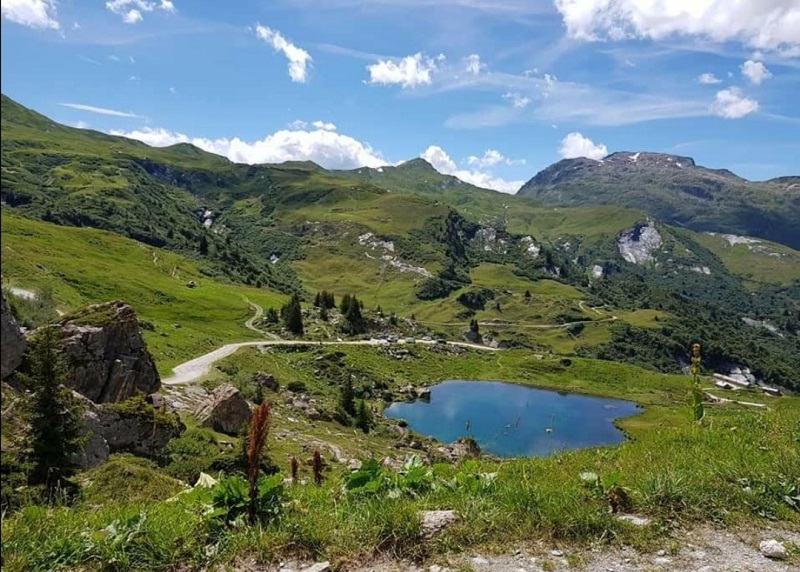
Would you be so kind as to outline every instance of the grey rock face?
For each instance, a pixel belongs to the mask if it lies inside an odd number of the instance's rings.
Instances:
[[[217,431],[231,435],[236,435],[244,424],[249,422],[251,414],[250,407],[237,388],[229,384],[225,384],[216,388],[207,399],[198,406],[195,415],[202,426],[209,427]]]
[[[160,378],[153,360],[141,335],[138,321],[132,308],[120,300],[108,303],[90,306],[73,315],[66,318],[59,323],[62,331],[60,346],[69,370],[67,385],[96,403],[120,402],[138,393],[149,394],[156,392],[161,387]]]
[[[641,265],[654,260],[653,252],[661,246],[663,241],[661,236],[652,221],[649,221],[645,224],[637,224],[634,228],[621,232],[617,238],[617,243],[619,251],[624,260],[631,263]]]
[[[4,379],[9,375],[20,365],[26,346],[26,342],[6,300],[3,296],[0,305],[0,351],[0,378]]]
[[[278,391],[280,386],[278,381],[273,375],[262,372],[258,372],[253,375],[253,382],[263,387],[272,391]]]
[[[96,404],[76,392],[73,392],[84,404],[84,426],[88,437],[83,449],[73,460],[79,468],[85,469],[100,465],[111,453],[126,452],[141,456],[154,458],[158,457],[169,440],[178,436],[186,429],[176,413],[157,412],[150,404],[143,402],[134,407],[119,407],[112,404]]]

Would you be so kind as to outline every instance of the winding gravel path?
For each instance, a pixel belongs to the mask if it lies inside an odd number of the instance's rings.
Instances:
[[[348,341],[325,341],[293,340],[269,340],[244,342],[227,344],[217,349],[179,365],[173,368],[172,375],[162,380],[164,385],[179,385],[197,381],[208,373],[214,363],[232,354],[242,347],[290,346],[294,345],[313,346],[374,346],[389,345],[386,341],[375,339],[368,340]],[[495,348],[463,342],[445,342],[449,345],[486,351],[499,351]],[[418,340],[414,343],[432,345],[437,342]]]

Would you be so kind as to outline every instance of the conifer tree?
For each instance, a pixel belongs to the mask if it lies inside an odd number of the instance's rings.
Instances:
[[[355,395],[351,379],[349,374],[346,374],[340,386],[340,391],[339,404],[344,411],[350,416],[354,416],[357,414],[355,402]]]
[[[372,414],[364,400],[360,400],[359,403],[356,418],[356,426],[362,430],[365,434],[369,432],[373,424]]]
[[[304,329],[302,319],[302,314],[300,300],[297,294],[293,294],[287,305],[283,307],[281,313],[285,328],[296,335],[303,335]]]
[[[30,430],[28,436],[29,454],[32,467],[31,482],[35,484],[46,484],[50,489],[59,486],[63,478],[70,476],[74,468],[70,459],[80,450],[83,440],[82,409],[67,387],[63,385],[66,378],[66,368],[58,349],[58,334],[55,327],[49,326],[37,332],[31,340],[29,349],[30,375],[24,376],[24,381],[32,393],[29,411]]]

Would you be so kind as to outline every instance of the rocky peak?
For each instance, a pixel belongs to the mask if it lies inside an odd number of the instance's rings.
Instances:
[[[0,311],[0,334],[2,337],[2,343],[0,346],[0,378],[4,379],[10,375],[20,364],[26,347],[26,342],[14,317],[10,307],[4,296],[0,296],[1,300]]]
[[[61,320],[58,324],[60,331],[60,348],[66,361],[68,370],[67,385],[95,403],[120,402],[139,393],[148,394],[158,391],[160,387],[160,378],[153,360],[141,335],[139,324],[133,309],[121,300],[89,306]]]
[[[611,153],[600,162],[604,164],[608,163],[613,164],[621,163],[626,165],[635,164],[640,167],[664,167],[673,168],[696,167],[696,162],[690,157],[673,155],[669,154],[649,152],[630,152],[625,151]]]

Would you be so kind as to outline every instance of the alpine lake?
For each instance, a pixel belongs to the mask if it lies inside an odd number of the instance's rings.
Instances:
[[[490,381],[449,380],[430,387],[430,397],[411,402],[394,402],[383,413],[387,417],[405,420],[415,432],[435,438],[443,443],[450,443],[462,437],[473,437],[484,453],[502,457],[547,456],[558,451],[621,443],[626,439],[624,433],[614,425],[613,420],[638,413],[642,409],[636,404],[629,401],[542,389],[518,384]]]

